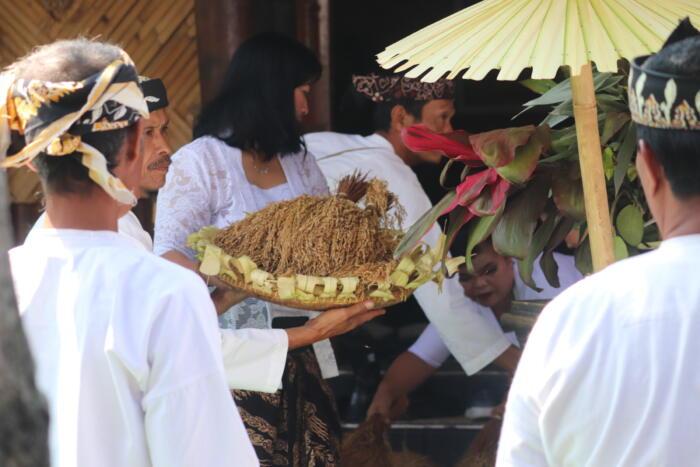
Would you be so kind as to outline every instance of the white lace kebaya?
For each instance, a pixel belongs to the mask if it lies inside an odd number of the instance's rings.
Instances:
[[[242,152],[213,137],[204,136],[184,146],[174,154],[164,187],[159,191],[155,227],[154,252],[159,255],[174,250],[194,259],[194,252],[186,246],[187,236],[209,225],[224,228],[244,218],[246,214],[258,211],[272,202],[290,199],[306,194],[313,195],[325,195],[329,193],[325,179],[313,156],[302,153],[288,155],[279,159],[288,183],[265,190],[251,184],[246,177],[242,164]],[[254,298],[249,298],[234,306],[220,317],[219,324],[223,329],[270,328],[273,317],[284,316],[316,316],[317,313],[275,306]],[[338,370],[328,340],[313,344],[324,378],[335,376]]]

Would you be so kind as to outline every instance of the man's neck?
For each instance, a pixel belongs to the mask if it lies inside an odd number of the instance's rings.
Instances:
[[[666,240],[673,238],[687,235],[700,234],[700,196],[695,196],[687,200],[681,201],[675,209],[666,209],[664,213],[663,228],[660,224],[662,238]]]
[[[417,164],[420,162],[406,147],[403,142],[399,133],[397,132],[380,130],[375,133],[386,139],[391,145],[394,151],[409,167]]]
[[[50,228],[84,230],[102,230],[117,231],[117,223],[120,216],[124,214],[124,205],[117,202],[101,189],[94,189],[89,194],[83,195],[70,194],[66,195],[48,195],[46,201],[46,217],[45,226]]]

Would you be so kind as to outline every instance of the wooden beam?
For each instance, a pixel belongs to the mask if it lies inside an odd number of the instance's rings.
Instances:
[[[322,64],[323,74],[313,87],[310,99],[310,113],[303,125],[305,131],[315,131],[330,130],[332,125],[331,116],[331,74],[330,41],[330,0],[296,0],[296,19],[297,39],[314,51]]]
[[[195,13],[197,33],[197,43],[199,62],[200,86],[203,105],[215,97],[220,87],[234,49],[254,33],[253,0],[195,0]]]

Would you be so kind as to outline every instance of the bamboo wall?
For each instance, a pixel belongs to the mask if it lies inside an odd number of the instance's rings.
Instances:
[[[199,109],[200,99],[194,8],[194,0],[0,0],[0,66],[5,66],[27,53],[32,47],[64,38],[73,38],[80,35],[90,38],[98,38],[119,44],[129,53],[141,74],[163,79],[169,94],[170,140],[174,150],[190,140],[192,122]]]

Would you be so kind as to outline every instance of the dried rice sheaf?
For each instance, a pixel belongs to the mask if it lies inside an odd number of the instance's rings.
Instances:
[[[422,245],[400,258],[394,258],[393,253],[402,236],[401,225],[403,210],[392,193],[387,190],[386,183],[377,179],[369,180],[357,173],[340,181],[338,193],[328,196],[305,196],[271,204],[224,229],[207,227],[188,237],[188,246],[195,250],[201,262],[200,271],[208,275],[216,275],[229,284],[268,301],[305,309],[322,310],[356,303],[370,298],[382,306],[405,300],[417,287],[431,280],[441,280],[442,272],[433,270],[442,257],[444,242],[432,248]]]

